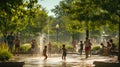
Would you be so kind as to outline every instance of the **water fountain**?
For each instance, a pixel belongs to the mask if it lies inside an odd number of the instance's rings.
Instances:
[[[41,34],[40,39],[40,55],[42,55],[42,52],[45,45],[45,39],[46,41],[45,36],[45,34]]]

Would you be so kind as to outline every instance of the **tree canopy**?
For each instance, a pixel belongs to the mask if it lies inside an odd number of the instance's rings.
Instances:
[[[0,32],[4,34],[2,35],[6,35],[6,34],[11,31],[16,32],[22,31],[29,32],[29,31],[34,32],[40,32],[43,27],[45,24],[45,20],[47,17],[47,12],[41,7],[42,6],[38,4],[38,0],[0,0]]]
[[[59,5],[55,6],[55,7],[52,11],[54,12],[57,17],[61,17],[65,16],[70,18],[68,19],[71,20],[69,21],[66,22],[66,26],[67,25],[71,24],[72,23],[70,22],[71,21],[73,21],[75,22],[73,23],[72,24],[70,27],[69,26],[66,27],[69,27],[70,28],[68,30],[72,28],[72,29],[75,28],[71,26],[74,25],[75,25],[75,27],[78,27],[78,25],[80,26],[78,23],[77,25],[78,22],[76,22],[77,19],[79,22],[79,23],[83,24],[81,23],[86,22],[79,28],[80,30],[83,29],[88,28],[90,30],[99,30],[102,28],[100,27],[106,26],[108,29],[110,33],[110,29],[113,33],[113,31],[116,32],[117,32],[118,24],[120,17],[119,18],[120,10],[120,6],[119,2],[120,2],[119,0],[62,0]],[[77,24],[76,26],[75,24],[76,24]]]

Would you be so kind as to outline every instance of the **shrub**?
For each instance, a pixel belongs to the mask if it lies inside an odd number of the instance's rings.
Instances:
[[[7,49],[8,51],[8,45],[6,44],[0,44],[0,49]]]
[[[31,46],[30,44],[24,44],[20,46],[20,50],[23,52],[25,52],[30,51],[28,50],[32,47]]]
[[[100,46],[94,46],[92,49],[92,51],[95,51],[100,49]]]
[[[119,43],[119,40],[114,40],[114,43],[117,47]]]
[[[6,49],[0,49],[0,61],[6,61],[10,59],[12,57],[12,53],[10,52]]]
[[[69,49],[73,49],[72,45],[66,45],[66,48]]]

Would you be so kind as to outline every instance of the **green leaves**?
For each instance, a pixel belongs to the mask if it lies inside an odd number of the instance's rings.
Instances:
[[[58,16],[56,17],[61,17],[66,16],[70,19],[68,20],[71,20],[74,22],[72,23],[71,21],[69,22],[70,21],[66,21],[64,22],[69,25],[66,25],[67,28],[66,29],[70,31],[71,29],[71,32],[73,28],[75,30],[79,29],[82,30],[80,29],[85,29],[85,27],[88,27],[89,30],[96,30],[100,29],[100,26],[104,26],[103,25],[107,27],[108,29],[109,31],[109,29],[113,30],[117,30],[115,26],[117,24],[118,24],[120,17],[119,18],[120,7],[119,3],[120,1],[118,0],[62,0],[59,5],[57,5],[52,11]],[[79,28],[75,28],[79,26],[79,24],[82,24],[83,22],[83,20],[86,24],[85,23],[83,28],[83,26]],[[115,28],[110,28],[112,26]],[[78,21],[80,22],[76,22],[76,20]],[[77,25],[74,25],[75,24]]]
[[[5,34],[10,31],[16,32],[25,30],[27,31],[31,29],[31,32],[34,32],[33,30],[37,30],[35,32],[39,32],[41,30],[38,30],[39,28],[42,29],[44,25],[41,24],[44,23],[47,16],[47,15],[46,11],[42,10],[41,6],[37,3],[39,1],[37,0],[14,0],[16,1],[12,0],[6,0],[2,1],[0,0],[0,33],[1,31],[4,35]]]

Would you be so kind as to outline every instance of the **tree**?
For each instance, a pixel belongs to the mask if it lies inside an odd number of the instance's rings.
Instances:
[[[108,30],[113,30],[116,31],[116,24],[118,22],[119,18],[119,0],[103,0],[105,1],[101,0],[103,1],[99,0],[64,0],[62,1],[61,1],[59,5],[58,5],[52,10],[56,15],[58,17],[66,16],[73,20],[77,20],[81,23],[83,20],[86,23],[84,27],[86,27],[86,29],[89,33],[88,29],[90,30],[92,29],[97,30],[101,28],[101,26],[105,25],[110,29]],[[111,7],[114,9],[109,8]],[[89,37],[89,34],[85,34],[88,35]],[[113,6],[114,4],[115,6],[115,7]],[[114,21],[115,23],[113,23]],[[112,29],[111,28],[112,25]]]
[[[73,28],[73,31],[74,29],[75,31],[74,27],[76,27],[80,26],[79,27],[79,31],[80,30],[82,29],[83,31],[86,27],[87,32],[90,26],[92,14],[94,10],[91,9],[96,7],[93,7],[95,6],[90,4],[93,3],[88,0],[80,1],[82,0],[63,0],[65,1],[61,1],[60,4],[61,5],[56,6],[55,9],[51,10],[56,13],[58,17],[64,16],[68,16],[69,18],[70,19],[74,21],[74,20],[78,20],[79,22],[80,23],[75,25],[73,25],[75,26],[73,27],[72,26],[68,28]],[[85,26],[81,27],[81,25],[78,25],[81,24],[83,24],[83,22],[87,23],[83,25]],[[74,23],[76,23],[75,21]],[[88,34],[87,35],[88,37]]]
[[[39,20],[43,21],[41,20],[47,16],[47,14],[40,6],[37,2],[39,1],[35,0],[15,0],[17,1],[9,0],[0,0],[0,32],[4,34],[2,35],[6,35],[9,31],[13,31],[17,33],[18,32],[23,30],[27,30],[26,29],[28,26],[35,27],[35,23],[37,25],[39,23],[43,23],[41,22],[36,23],[35,20],[36,22],[36,17],[39,18],[37,17],[42,18]]]
[[[35,35],[37,32],[37,34],[41,32],[42,32],[42,31],[47,24],[46,22],[47,22],[48,17],[47,13],[44,9],[40,8],[42,9],[32,9],[34,10],[31,9],[32,12],[33,10],[34,14],[29,11],[29,16],[27,23],[28,21],[28,23],[26,27],[27,28],[22,31],[22,32],[28,34],[28,36],[32,34],[33,35]],[[33,16],[31,15],[30,14],[33,14]]]
[[[11,0],[3,0],[5,1],[1,0],[0,1],[0,11],[1,9],[0,14],[0,20],[1,18],[0,22],[1,26],[0,24],[1,29],[0,27],[1,31],[0,32],[1,32],[6,35],[7,34],[7,30],[8,31],[15,29],[16,23],[17,22],[11,22],[17,20],[14,18],[16,18],[20,17],[21,11],[22,10],[19,8],[23,6],[21,6],[22,4],[22,0],[18,1],[18,0],[15,1]],[[17,11],[18,10],[20,10],[20,11]],[[16,10],[15,12],[14,10],[15,10]],[[17,16],[18,14],[19,16]]]

